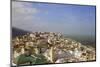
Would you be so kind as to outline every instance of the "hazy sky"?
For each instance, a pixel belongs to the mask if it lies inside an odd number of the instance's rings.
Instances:
[[[66,34],[85,35],[95,35],[95,6],[88,6],[72,5],[56,4],[52,4],[40,3],[24,2],[12,2],[12,26],[17,28],[29,31],[45,31],[56,32],[60,32]]]

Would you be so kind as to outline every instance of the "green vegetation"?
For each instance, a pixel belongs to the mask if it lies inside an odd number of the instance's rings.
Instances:
[[[41,54],[37,54],[39,55],[35,54],[34,56],[27,56],[24,54],[21,55],[16,58],[17,62],[17,65],[24,65],[28,63],[29,64],[42,64],[47,63],[47,61],[45,57]]]

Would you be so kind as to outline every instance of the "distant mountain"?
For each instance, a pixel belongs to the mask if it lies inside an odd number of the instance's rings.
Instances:
[[[29,31],[27,31],[20,29],[13,27],[12,28],[12,38],[17,37],[15,36],[23,35],[27,33],[29,33]]]

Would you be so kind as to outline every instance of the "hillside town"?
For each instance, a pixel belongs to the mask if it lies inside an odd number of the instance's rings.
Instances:
[[[12,47],[11,47],[13,51],[12,52],[12,63],[16,65],[23,65],[38,64],[47,64],[62,63],[77,62],[89,61],[93,61],[96,60],[96,56],[95,49],[91,47],[88,47],[82,44],[81,43],[69,38],[65,38],[61,33],[47,32],[35,32],[33,33],[26,33],[28,34],[18,36],[12,39]]]

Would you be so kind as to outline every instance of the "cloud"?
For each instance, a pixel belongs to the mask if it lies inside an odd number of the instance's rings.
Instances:
[[[36,3],[23,2],[19,2],[13,1],[12,4],[12,26],[14,27],[28,31],[33,31],[31,32],[38,31],[43,31],[60,32],[70,34],[88,34],[95,33],[95,22],[94,20],[93,22],[94,16],[92,20],[90,17],[88,17],[86,16],[91,14],[89,13],[91,12],[86,11],[86,14],[83,15],[82,13],[81,15],[77,13],[78,9],[75,13],[75,10],[74,12],[71,10],[67,10],[72,7],[72,6],[65,9],[64,7],[64,10],[59,9],[53,10],[53,7],[56,7],[51,5],[49,7],[44,5],[44,4],[37,3],[35,4]],[[92,15],[94,12],[91,13]],[[89,23],[91,22],[92,24]],[[75,5],[74,7],[76,7]]]
[[[48,29],[49,31],[48,27],[46,30],[43,28],[49,25],[48,24],[52,25],[50,24],[52,23],[47,23],[48,21],[47,22],[45,18],[44,21],[42,17],[40,17],[39,13],[40,15],[42,12],[43,15],[47,15],[50,13],[46,10],[41,10],[34,7],[33,3],[23,2],[12,2],[12,26],[17,28],[29,31],[33,31],[31,32],[35,31],[46,31]],[[39,16],[37,16],[38,14]]]
[[[32,4],[31,3],[21,2],[12,2],[12,8],[13,12],[21,13],[22,14],[34,14],[38,12],[39,11],[35,8],[32,8]]]
[[[34,17],[37,13],[39,13],[39,10],[33,7],[33,8],[31,3],[26,3],[26,2],[12,2],[12,25],[13,27],[16,27],[21,29],[26,29],[27,30],[26,28],[30,28],[30,27],[34,26],[34,23],[32,23],[36,21],[37,18],[36,17]],[[34,20],[34,21],[33,21]]]

